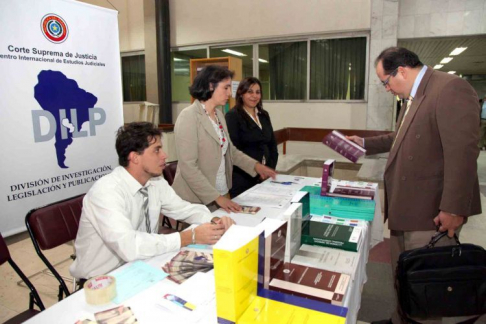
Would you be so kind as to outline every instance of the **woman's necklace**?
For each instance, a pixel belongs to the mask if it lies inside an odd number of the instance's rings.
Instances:
[[[226,141],[223,127],[215,111],[214,114],[214,115],[219,128],[221,133],[221,148],[223,148],[225,141]],[[206,109],[204,104],[202,105],[203,109],[210,120],[212,120],[209,114]]]

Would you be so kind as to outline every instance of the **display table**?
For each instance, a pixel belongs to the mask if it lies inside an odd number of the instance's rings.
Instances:
[[[358,310],[360,309],[362,288],[367,279],[366,272],[366,265],[370,248],[383,239],[383,222],[378,191],[375,197],[376,204],[374,221],[368,224],[364,231],[364,243],[359,252],[359,264],[344,301],[344,306],[348,308],[346,323],[356,323]],[[157,304],[164,294],[177,289],[179,285],[166,278],[124,302],[123,305],[130,306],[139,323],[156,323],[160,322],[171,323],[187,323],[191,320],[177,318],[174,314]],[[117,304],[112,303],[101,306],[91,306],[85,302],[84,290],[75,293],[29,320],[27,323],[74,323],[79,320],[89,319],[94,320],[94,313],[115,307]],[[204,317],[198,318],[197,323],[216,323],[217,321],[214,290],[194,290],[194,296],[204,297],[207,301],[203,307]],[[159,269],[178,252],[171,252],[145,260],[146,263]],[[279,208],[263,207],[257,215],[263,215],[268,218],[280,219],[286,208]],[[320,179],[299,177],[301,186],[315,185]],[[279,175],[277,181],[291,181],[297,177],[288,175]],[[242,225],[242,214],[230,215],[238,224]],[[119,271],[131,264],[127,264],[111,273]],[[218,210],[213,214],[217,215],[226,214]],[[214,280],[213,270],[207,274]],[[238,197],[234,200],[238,203]],[[252,215],[244,215],[248,218]]]

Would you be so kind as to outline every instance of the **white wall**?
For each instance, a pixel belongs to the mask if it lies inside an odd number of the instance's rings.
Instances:
[[[486,1],[482,0],[400,0],[399,5],[399,18],[398,39],[408,38],[431,37],[448,36],[469,35],[486,34]]]
[[[323,128],[354,129],[366,129],[366,103],[264,103],[264,107],[270,114],[274,131],[286,127]]]
[[[284,36],[342,31],[365,30],[370,29],[370,0],[213,0],[170,0],[171,26],[171,46],[182,46],[212,43],[268,37]]]
[[[195,0],[170,0],[171,26],[171,46],[175,47],[228,42],[232,41],[241,42],[266,38],[304,35],[325,34],[350,31],[366,31],[370,29],[371,5],[370,0],[307,0],[303,1],[289,0],[209,0],[205,1]],[[263,105],[269,111],[275,130],[287,127],[337,128],[351,128],[366,129],[366,103],[318,103],[298,102],[294,103],[270,102]],[[173,104],[173,117],[174,123],[181,110],[190,104],[187,103]]]
[[[355,129],[366,129],[366,103],[291,103],[287,102],[283,103],[278,103],[264,102],[264,108],[269,112],[274,130],[278,130],[287,127],[318,128]],[[173,117],[175,121],[182,110],[190,105],[190,103],[178,103],[173,105]]]
[[[144,25],[143,4],[143,0],[110,0],[110,3],[106,0],[80,0],[83,2],[119,11],[118,12],[119,35],[120,43],[120,51],[124,52],[142,50],[145,48],[144,41]]]

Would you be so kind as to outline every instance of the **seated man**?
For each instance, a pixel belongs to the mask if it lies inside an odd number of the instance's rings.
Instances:
[[[116,147],[120,166],[96,182],[85,196],[77,237],[75,243],[76,259],[70,268],[71,274],[81,281],[97,275],[105,274],[128,262],[140,259],[145,259],[171,251],[176,251],[190,243],[215,244],[233,222],[229,217],[216,218],[212,216],[206,206],[189,203],[181,199],[161,176],[168,155],[162,150],[161,133],[152,123],[140,122],[122,126],[117,132]],[[192,230],[165,235],[157,234],[159,216],[161,212],[170,217],[190,223],[202,224]]]

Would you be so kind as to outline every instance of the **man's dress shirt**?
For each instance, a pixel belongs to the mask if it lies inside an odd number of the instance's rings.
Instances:
[[[201,223],[210,222],[212,216],[205,205],[191,204],[181,199],[162,177],[154,178],[148,181],[146,185],[148,190],[150,223],[152,233],[147,233],[145,225],[145,217],[143,211],[143,196],[139,191],[142,185],[127,172],[125,168],[119,166],[111,173],[105,176],[95,183],[86,195],[83,201],[83,208],[77,237],[75,243],[76,259],[70,268],[71,274],[77,278],[89,278],[96,275],[105,274],[128,262],[140,259],[145,259],[168,252],[177,250],[181,248],[180,233],[164,235],[157,234],[159,216],[161,212],[165,215],[177,220],[183,220],[189,223]]]

